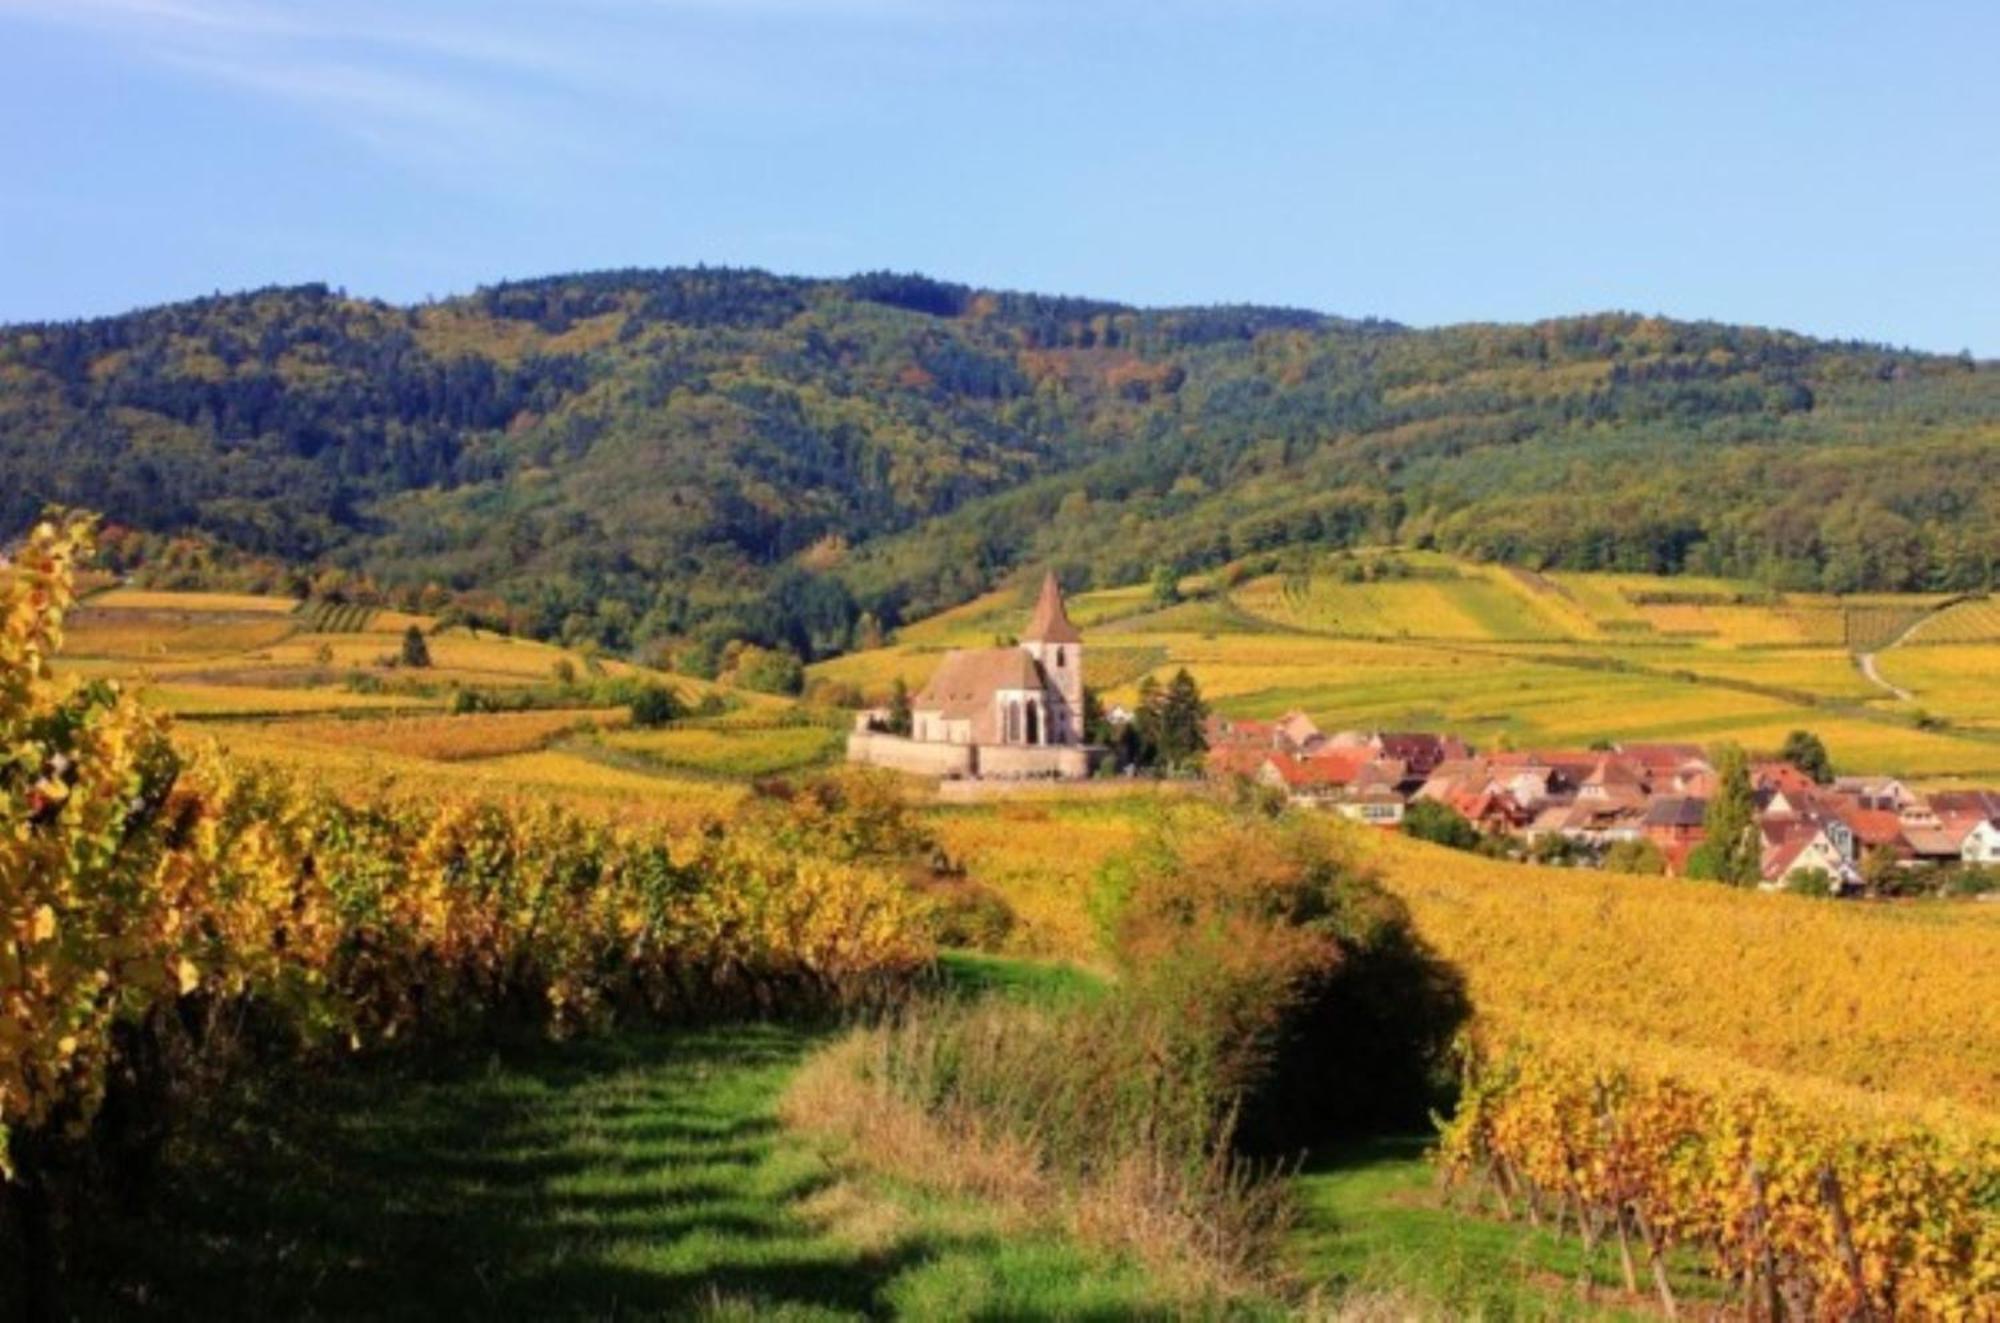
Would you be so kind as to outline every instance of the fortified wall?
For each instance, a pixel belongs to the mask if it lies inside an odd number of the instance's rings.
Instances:
[[[883,732],[855,731],[847,737],[847,759],[914,774],[944,778],[974,778],[1025,779],[1046,778],[1081,779],[1091,774],[1093,748],[1082,746],[968,745],[916,741]]]

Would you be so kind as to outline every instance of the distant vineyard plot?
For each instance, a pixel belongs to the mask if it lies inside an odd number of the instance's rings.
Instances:
[[[1263,719],[1301,708],[1324,728],[1451,730],[1482,746],[1584,745],[1599,740],[1733,741],[1753,749],[1775,749],[1793,729],[1810,729],[1829,742],[1842,769],[1932,778],[1990,778],[1999,773],[2000,655],[1911,646],[1936,636],[1982,635],[1992,602],[1949,603],[1943,596],[1780,594],[1737,579],[1538,572],[1467,562],[1435,553],[1385,550],[1326,555],[1264,572],[1217,575],[1218,586],[1164,608],[1135,586],[1075,595],[1074,616],[1085,624],[1087,678],[1109,703],[1129,703],[1142,679],[1164,681],[1185,665],[1219,712]],[[1020,617],[1019,593],[1002,589],[937,618],[910,625],[887,647],[852,653],[813,666],[812,677],[851,686],[873,701],[884,701],[895,679],[920,688],[949,646],[986,646]],[[1881,674],[1915,696],[1906,703],[1867,679],[1855,662],[1860,652],[1877,652]]]
[[[1904,642],[1910,645],[2000,642],[2000,599],[1981,597],[1959,602],[1923,621]]]
[[[318,634],[353,634],[365,632],[376,613],[376,608],[350,603],[322,601],[305,604],[299,609],[309,631]]]

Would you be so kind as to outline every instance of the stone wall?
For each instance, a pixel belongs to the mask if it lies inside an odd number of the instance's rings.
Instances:
[[[1090,774],[1089,750],[1078,746],[980,745],[978,749],[975,772],[981,777],[1011,779],[1040,778],[1082,779]]]
[[[981,777],[1013,780],[1032,779],[1083,779],[1091,773],[1091,750],[1078,746],[965,745],[918,741],[879,732],[856,731],[847,737],[847,760],[879,766],[917,775],[940,777]]]
[[[976,768],[974,746],[937,743],[922,743],[898,736],[876,732],[854,732],[847,737],[847,757],[849,761],[865,763],[923,776],[948,777],[973,775]]]

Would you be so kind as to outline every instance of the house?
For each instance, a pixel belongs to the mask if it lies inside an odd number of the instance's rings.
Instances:
[[[1554,834],[1599,850],[1615,843],[1644,839],[1644,808],[1635,806],[1587,801],[1580,797],[1567,803],[1550,806],[1536,815],[1527,827],[1526,834],[1531,841],[1546,835]]]
[[[1511,834],[1527,826],[1536,816],[1506,790],[1489,788],[1468,796],[1456,796],[1447,802],[1478,829],[1487,834]]]
[[[1282,715],[1275,724],[1275,734],[1282,747],[1296,754],[1308,754],[1325,742],[1325,737],[1307,715],[1301,711],[1293,710]]]
[[[2000,820],[2000,790],[1952,790],[1934,792],[1928,798],[1928,806],[1939,818],[1956,817],[1965,819],[1968,824],[1987,819]]]
[[[1902,858],[1910,857],[1910,849],[1904,838],[1904,830],[1900,815],[1895,809],[1863,807],[1864,802],[1842,795],[1821,795],[1814,798],[1808,813],[1823,820],[1837,822],[1846,828],[1851,839],[1844,843],[1849,859],[1858,860],[1868,852],[1883,850]]]
[[[1576,800],[1593,807],[1642,808],[1647,800],[1646,782],[1641,767],[1621,756],[1607,756],[1602,758],[1578,787]]]
[[[1471,750],[1456,738],[1425,733],[1391,733],[1377,732],[1369,739],[1369,746],[1381,758],[1398,760],[1406,765],[1410,775],[1420,782],[1437,766],[1449,760],[1468,758]]]
[[[1252,746],[1223,744],[1210,746],[1204,757],[1203,768],[1205,775],[1213,779],[1239,777],[1253,780],[1257,778],[1271,751]]]
[[[1243,748],[1268,750],[1279,747],[1277,729],[1273,723],[1211,714],[1205,719],[1204,730],[1208,749]]]
[[[1661,786],[1670,785],[1676,777],[1691,769],[1704,769],[1712,772],[1701,746],[1687,743],[1634,743],[1617,745],[1616,752],[1622,759],[1638,768],[1645,782],[1650,785]]]
[[[1344,784],[1351,783],[1359,776],[1363,768],[1368,766],[1374,761],[1367,748],[1337,748],[1323,744],[1301,757],[1306,761],[1325,768],[1328,775],[1337,779]]]
[[[1817,785],[1809,775],[1790,763],[1781,761],[1753,762],[1748,771],[1754,792],[1782,795],[1788,798],[1809,795],[1818,789]]]
[[[1978,865],[2000,865],[2000,820],[1989,818],[1979,822],[1960,841],[1960,858],[1964,863]]]
[[[1379,786],[1356,789],[1334,802],[1334,809],[1347,818],[1370,825],[1391,829],[1401,826],[1406,810],[1406,802],[1402,795]]]
[[[1899,812],[1916,802],[1919,797],[1906,785],[1895,778],[1883,777],[1843,776],[1835,779],[1831,788],[1834,793],[1853,798],[1864,808]]]
[[[1903,837],[1908,849],[1910,862],[1917,864],[1949,864],[1961,862],[1965,835],[1940,827],[1904,826]]]
[[[1860,876],[1820,823],[1810,819],[1797,819],[1764,829],[1761,871],[1765,889],[1781,889],[1809,872],[1821,872],[1831,879],[1837,889],[1859,884]]]
[[[1690,796],[1670,795],[1657,797],[1648,804],[1642,823],[1643,836],[1657,846],[1666,860],[1669,872],[1676,874],[1684,872],[1688,856],[1706,839],[1706,800]]]
[[[1082,721],[1084,660],[1081,634],[1068,618],[1059,585],[1052,572],[1045,576],[1029,622],[1017,646],[948,651],[928,683],[910,700],[912,729],[909,737],[859,729],[848,736],[848,759],[925,774],[952,777],[1084,777],[1091,771],[1092,751],[1085,745]]]
[[[1281,750],[1265,755],[1254,778],[1261,785],[1284,792],[1293,804],[1303,806],[1322,806],[1339,798],[1350,784],[1338,767],[1324,761],[1302,759]]]

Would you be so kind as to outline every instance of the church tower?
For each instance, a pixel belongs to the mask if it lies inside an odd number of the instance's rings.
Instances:
[[[1021,647],[1040,664],[1053,689],[1047,743],[1073,745],[1084,743],[1083,716],[1083,654],[1081,634],[1068,619],[1058,581],[1052,570],[1046,574],[1029,624],[1021,639]]]

